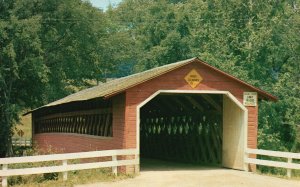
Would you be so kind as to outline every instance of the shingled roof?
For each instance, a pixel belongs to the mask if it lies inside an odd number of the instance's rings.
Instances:
[[[61,99],[48,104],[28,112],[29,113],[39,109],[62,104],[68,103],[76,101],[81,101],[88,100],[96,98],[106,98],[111,96],[122,92],[130,88],[159,76],[176,69],[193,62],[197,62],[202,64],[213,70],[218,72],[248,87],[254,91],[258,92],[258,93],[261,98],[276,101],[277,99],[276,97],[266,92],[243,81],[210,65],[201,60],[197,58],[193,58],[185,60],[158,67],[142,72],[138,73],[128,76],[120,78],[104,83],[98,85],[78,92],[65,97]]]

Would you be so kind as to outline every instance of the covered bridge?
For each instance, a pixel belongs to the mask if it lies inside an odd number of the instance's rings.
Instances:
[[[32,117],[33,140],[40,149],[46,149],[50,146],[55,149],[64,152],[75,152],[135,148],[139,151],[140,157],[153,158],[193,163],[206,163],[217,164],[224,167],[244,170],[244,152],[247,147],[252,148],[257,148],[258,106],[258,99],[276,101],[276,97],[212,66],[197,58],[190,59],[170,64],[118,79],[81,91],[31,111]]]

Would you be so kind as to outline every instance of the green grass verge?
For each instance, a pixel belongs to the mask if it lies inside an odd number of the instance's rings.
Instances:
[[[93,170],[88,170],[74,171],[68,172],[68,180],[63,182],[62,177],[62,173],[57,174],[53,173],[45,175],[42,174],[38,175],[19,176],[15,177],[10,177],[8,181],[10,185],[18,187],[43,187],[62,186],[66,187],[83,184],[90,184],[98,182],[110,182],[122,180],[134,177],[134,175],[130,175],[120,174],[116,176],[111,173],[110,169],[91,169]]]
[[[90,169],[85,170],[71,171],[68,172],[68,180],[63,182],[63,173],[51,173],[32,175],[16,176],[8,177],[8,184],[11,186],[33,187],[37,186],[41,187],[64,186],[72,186],[82,184],[101,182],[111,182],[134,177],[134,175],[128,175],[120,173],[116,176],[112,174],[111,167],[108,168]],[[10,169],[33,168],[45,167],[50,166],[58,166],[62,164],[61,161],[49,161],[45,162],[24,163],[14,164],[10,164],[9,167]],[[38,150],[27,147],[18,148],[15,152],[21,154],[15,154],[15,156],[19,156],[23,155],[22,152],[26,151],[26,155],[30,156],[39,154]],[[68,164],[77,164],[82,163],[87,161],[89,162],[93,162],[93,160],[89,160],[71,159],[73,160],[68,160]],[[56,154],[50,148],[46,154]]]
[[[266,172],[262,172],[259,170],[256,171],[257,174],[262,175],[274,177],[285,179],[292,180],[299,180],[300,182],[300,171],[294,170],[292,172],[292,177],[290,178],[288,178],[285,171],[285,174],[281,173],[276,173]],[[281,169],[284,170],[286,171],[286,169]]]

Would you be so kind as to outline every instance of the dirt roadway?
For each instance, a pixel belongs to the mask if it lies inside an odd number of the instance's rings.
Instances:
[[[140,174],[134,178],[119,181],[115,182],[107,182],[85,185],[81,185],[77,187],[99,187],[97,186],[106,187],[174,187],[236,187],[300,187],[300,180],[290,180],[267,176],[260,175],[248,172],[227,169],[214,167],[193,166],[189,165],[177,164],[159,161],[159,162],[152,160],[148,160],[142,164],[142,170]]]
[[[210,170],[188,170],[166,171],[144,171],[138,176],[132,179],[128,179],[116,182],[103,183],[99,183],[87,185],[83,185],[80,187],[99,187],[97,186],[106,187],[169,187],[173,186],[184,187],[247,187],[300,187],[300,181],[282,179],[273,177],[265,176],[239,171],[223,169],[212,169]]]

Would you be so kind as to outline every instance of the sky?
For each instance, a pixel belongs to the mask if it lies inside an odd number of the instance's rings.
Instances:
[[[90,0],[90,2],[91,2],[93,6],[100,8],[104,10],[106,10],[107,6],[110,4],[112,4],[114,6],[121,2],[123,0]]]

